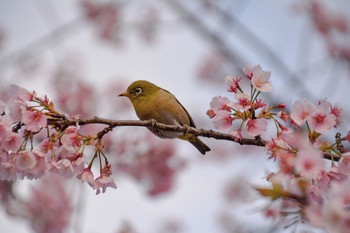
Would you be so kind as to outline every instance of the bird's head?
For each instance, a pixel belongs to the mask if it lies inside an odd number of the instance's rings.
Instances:
[[[151,96],[159,90],[160,88],[154,84],[149,82],[145,80],[139,80],[132,83],[128,86],[127,90],[117,96],[124,96],[129,98],[131,102],[138,101],[136,100],[146,99]]]

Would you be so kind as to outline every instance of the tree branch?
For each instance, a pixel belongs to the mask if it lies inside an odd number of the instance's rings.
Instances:
[[[260,137],[250,138],[238,138],[230,134],[219,132],[213,130],[201,129],[185,126],[168,125],[159,123],[152,119],[150,120],[145,120],[141,121],[137,120],[113,120],[99,117],[95,116],[95,117],[84,119],[69,118],[63,119],[53,119],[55,118],[48,119],[48,125],[52,125],[61,128],[65,128],[71,126],[79,125],[98,124],[109,125],[97,135],[101,138],[107,133],[113,130],[113,128],[123,126],[138,126],[143,127],[154,128],[158,130],[162,130],[166,131],[177,132],[190,133],[196,136],[218,139],[216,140],[223,140],[232,141],[237,143],[241,145],[250,145],[262,147],[265,147],[268,142]],[[329,160],[338,161],[340,160],[341,156],[332,155],[328,154],[323,154],[324,158]]]

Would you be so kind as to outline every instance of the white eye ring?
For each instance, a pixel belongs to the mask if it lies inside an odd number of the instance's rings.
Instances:
[[[138,88],[140,87],[136,88],[135,87],[134,92],[137,96],[138,95],[142,93],[142,88]]]

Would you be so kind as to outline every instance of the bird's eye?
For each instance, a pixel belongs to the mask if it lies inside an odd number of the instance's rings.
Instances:
[[[135,94],[138,95],[142,93],[142,89],[140,88],[135,88],[134,91]]]

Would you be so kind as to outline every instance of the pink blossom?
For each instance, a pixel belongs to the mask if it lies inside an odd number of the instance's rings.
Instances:
[[[8,95],[14,99],[15,99],[23,101],[30,101],[34,99],[36,95],[37,94],[33,91],[34,92],[30,92],[24,88],[20,87],[16,85],[10,85],[8,89]]]
[[[26,126],[26,130],[36,132],[47,125],[47,120],[45,116],[41,111],[35,110],[27,110],[22,113],[22,121]]]
[[[236,77],[232,75],[228,75],[225,79],[225,81],[228,87],[228,91],[231,92],[237,93],[237,92],[240,87],[239,83],[241,79],[240,77]]]
[[[66,129],[65,133],[61,138],[61,142],[64,148],[68,151],[72,153],[73,153],[80,147],[81,143],[81,137],[77,131],[77,128],[75,127],[70,127]]]
[[[326,112],[330,111],[330,110],[332,106],[330,102],[328,101],[326,100],[328,99],[325,99],[318,101],[318,105],[317,108],[320,109],[321,109]]]
[[[16,153],[9,153],[5,159],[1,161],[0,166],[0,180],[14,181],[18,178],[17,177],[19,171],[17,167],[15,165],[16,159],[18,156],[18,154]]]
[[[29,179],[37,179],[43,176],[45,173],[47,169],[47,162],[45,156],[41,151],[35,149],[31,151],[31,152],[34,157],[36,161],[36,163],[34,167],[30,169],[28,169],[23,172],[23,176],[27,177]]]
[[[28,151],[21,151],[18,153],[18,157],[16,159],[16,167],[20,170],[25,170],[34,168],[37,162],[35,157],[32,152]]]
[[[74,169],[71,163],[68,159],[61,159],[56,162],[57,161],[50,161],[49,165],[49,169],[51,172],[55,172],[56,174],[65,175],[67,178],[73,176]]]
[[[10,151],[15,151],[19,150],[20,147],[22,142],[22,136],[20,134],[12,132],[10,132],[7,136],[2,142],[1,145],[5,150]]]
[[[99,194],[101,191],[100,189],[102,189],[102,194],[103,193],[105,192],[107,187],[116,188],[118,188],[117,187],[112,176],[112,170],[111,165],[107,164],[101,169],[101,173],[99,177],[94,181],[94,185],[93,188],[96,189],[96,194]]]
[[[316,110],[316,106],[312,104],[309,100],[305,99],[296,101],[295,102],[292,106],[291,113],[291,117],[294,122],[299,126],[309,119],[312,113]]]
[[[274,138],[265,145],[266,149],[271,153],[271,157],[269,158],[274,158],[278,157],[278,153],[286,153],[284,152],[290,149],[290,147],[284,139],[281,136],[275,139]]]
[[[228,130],[232,125],[232,123],[234,119],[231,115],[231,113],[224,110],[219,110],[216,115],[216,116],[213,121],[214,125],[215,128],[219,130]]]
[[[263,71],[261,68],[253,71],[253,76],[251,80],[252,85],[259,91],[264,92],[271,92],[272,90],[272,85],[270,81],[271,72],[269,71]]]
[[[229,111],[230,113],[231,109],[232,103],[227,97],[215,96],[210,103],[210,106],[214,112],[216,112],[222,110]]]
[[[9,115],[13,121],[14,122],[20,122],[22,119],[22,112],[24,112],[26,108],[26,105],[24,101],[20,100],[11,100],[8,104]]]
[[[252,79],[253,76],[253,72],[257,70],[261,70],[261,66],[259,65],[254,66],[251,70],[249,67],[247,63],[242,69],[244,73],[248,79]]]
[[[70,159],[64,158],[65,159],[61,159],[56,162],[55,161],[51,161],[51,171],[61,175],[67,178],[72,178],[72,177],[83,169],[83,161],[81,158],[76,160],[77,161],[71,161]]]
[[[324,162],[323,157],[321,151],[309,145],[305,148],[301,149],[297,152],[297,155],[295,164],[295,168],[303,177],[311,179],[316,178],[324,168]]]
[[[237,102],[233,105],[235,110],[247,111],[248,110],[251,108],[251,102],[249,97],[250,96],[244,93],[237,93],[236,92],[235,97],[237,100]]]
[[[108,187],[116,189],[117,187],[112,176],[106,176],[103,174],[100,175],[94,182],[94,189],[96,189],[96,194],[100,194],[102,188],[102,193],[106,193],[105,192]]]
[[[349,227],[350,215],[348,209],[350,202],[350,196],[349,192],[350,184],[348,180],[344,182],[332,182],[327,190],[323,190],[323,198],[322,202],[312,203],[306,206],[305,211],[307,218],[313,226],[324,229],[328,232],[348,232]]]
[[[246,128],[247,132],[253,136],[255,136],[259,135],[263,133],[267,130],[267,126],[268,122],[266,119],[262,118],[257,118],[259,119],[248,119],[246,122]]]
[[[40,148],[42,152],[43,151],[45,153],[52,152],[54,150],[55,146],[55,144],[48,138],[44,139],[40,144]]]
[[[347,178],[347,180],[343,182],[332,182],[332,184],[329,190],[329,195],[333,204],[338,205],[341,207],[349,207],[350,205],[350,195],[349,190],[350,186],[350,182]]]
[[[79,179],[83,182],[87,182],[89,185],[93,187],[94,185],[94,177],[90,167],[86,167],[88,168],[84,168],[83,171],[76,177]]]
[[[329,113],[327,113],[321,109],[317,109],[317,110],[313,112],[310,118],[310,122],[309,122],[311,129],[319,133],[322,133],[328,130],[336,125],[336,118],[333,114]]]
[[[281,175],[285,177],[285,176],[289,177],[290,176],[294,173],[295,167],[295,158],[294,154],[289,153],[281,150],[279,150],[277,154],[279,164],[281,173]]]

